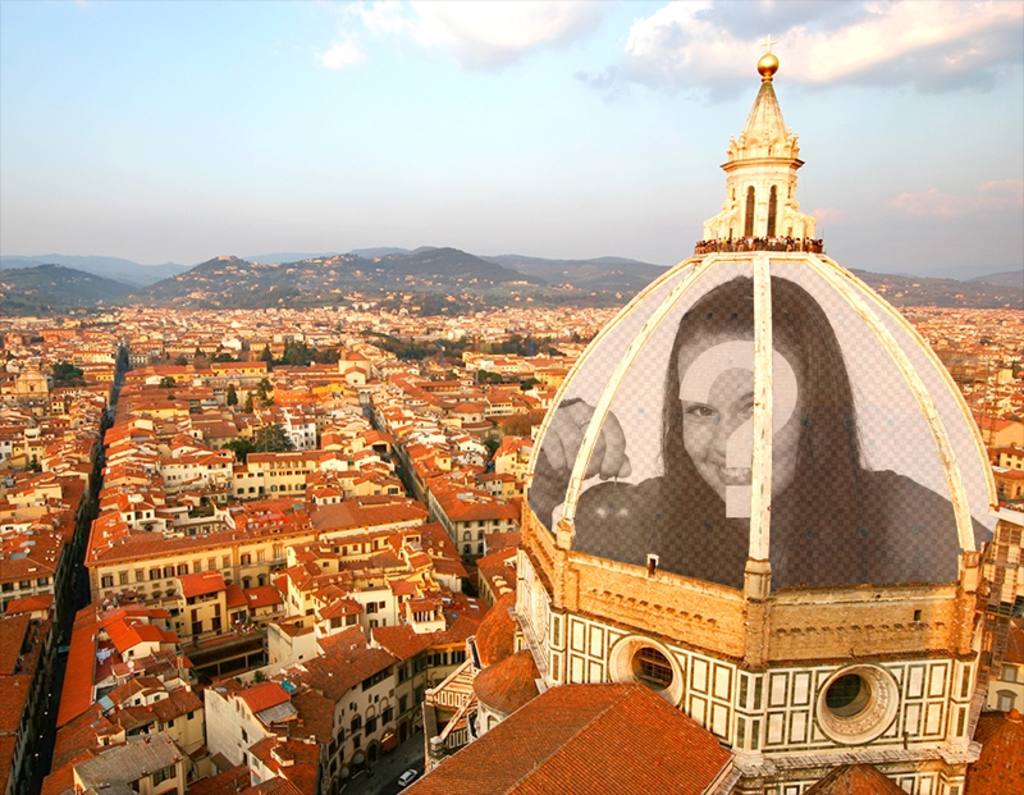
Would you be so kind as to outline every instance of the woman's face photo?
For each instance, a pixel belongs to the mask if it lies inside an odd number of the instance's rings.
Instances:
[[[753,340],[721,333],[684,343],[679,351],[680,394],[683,420],[683,446],[699,474],[728,506],[732,501],[728,496],[730,489],[742,488],[740,499],[748,498],[752,476],[751,469],[753,433],[752,424],[754,401]],[[773,495],[782,492],[793,480],[800,437],[800,401],[791,357],[777,353],[773,358],[776,383],[774,414],[788,414],[788,420],[773,432]]]

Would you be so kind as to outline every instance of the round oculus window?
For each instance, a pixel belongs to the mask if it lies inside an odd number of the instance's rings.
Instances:
[[[833,715],[844,718],[852,717],[860,713],[868,704],[870,700],[870,686],[866,680],[858,674],[844,674],[832,682],[826,690],[825,697],[827,707]]]
[[[636,682],[644,685],[674,705],[682,704],[685,687],[685,675],[678,661],[667,647],[652,639],[637,635],[618,639],[610,651],[608,673],[610,681],[618,683]]]
[[[653,690],[660,691],[671,687],[674,675],[671,663],[661,652],[651,646],[645,646],[638,649],[633,656],[632,661],[633,676],[640,682]]]
[[[817,707],[817,719],[824,733],[837,742],[848,744],[864,743],[874,739],[884,732],[894,719],[898,704],[898,692],[896,683],[892,676],[883,669],[872,666],[856,666],[838,671],[827,680],[819,692]]]

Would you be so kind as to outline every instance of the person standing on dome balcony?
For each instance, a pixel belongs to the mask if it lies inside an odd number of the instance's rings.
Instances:
[[[822,307],[800,286],[789,279],[771,277],[774,393],[776,405],[787,402],[792,409],[787,420],[773,431],[770,554],[773,588],[851,585],[866,583],[939,583],[956,581],[959,544],[953,507],[947,498],[894,471],[872,471],[862,466],[853,395],[840,344]],[[661,434],[662,475],[633,484],[612,480],[632,474],[626,439],[618,419],[609,411],[585,474],[605,480],[581,493],[574,515],[574,550],[623,562],[645,566],[648,554],[658,554],[660,569],[741,589],[748,554],[750,466],[726,466],[726,442],[753,416],[753,286],[750,277],[737,277],[709,291],[684,314],[677,329],[665,376]],[[564,499],[572,467],[595,409],[578,398],[563,402],[552,418],[542,443],[529,492],[530,508],[551,528],[555,509]],[[746,486],[747,513],[728,507],[730,490]],[[975,521],[974,530],[980,546],[990,531]],[[693,393],[695,379],[704,385]]]

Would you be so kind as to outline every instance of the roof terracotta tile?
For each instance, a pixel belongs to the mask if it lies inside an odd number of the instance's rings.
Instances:
[[[505,594],[492,606],[478,626],[476,633],[476,645],[483,666],[494,665],[512,654],[514,649],[515,622],[509,611],[515,606],[515,594]]]
[[[435,770],[408,789],[409,795],[535,795],[613,792],[617,795],[646,795],[671,792],[675,795],[698,795],[719,778],[730,763],[731,756],[708,731],[648,689],[636,684],[568,685],[548,689],[476,741],[444,760]]]
[[[858,764],[837,767],[805,792],[805,795],[904,795],[904,791],[891,780],[871,765]]]
[[[965,795],[1018,795],[1024,791],[1024,722],[1019,711],[1015,709],[1007,713],[986,713],[981,716],[974,739],[983,745],[979,759],[968,768],[965,787]]]
[[[488,667],[478,674],[473,683],[474,692],[481,703],[494,710],[508,715],[514,712],[539,694],[535,680],[539,675],[531,651],[524,650],[507,657],[498,663]]]

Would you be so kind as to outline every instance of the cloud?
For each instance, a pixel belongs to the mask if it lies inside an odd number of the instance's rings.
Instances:
[[[949,193],[933,187],[917,192],[902,192],[887,199],[887,205],[898,212],[913,217],[948,219],[958,218],[984,212],[1019,211],[1024,208],[1024,180],[1009,179],[984,182],[978,185],[973,193],[959,194]]]
[[[821,224],[843,223],[847,218],[849,214],[844,210],[837,208],[822,207],[812,210],[811,215]]]
[[[462,67],[470,69],[495,69],[514,63],[541,49],[567,45],[587,34],[597,26],[604,12],[602,4],[574,2],[541,2],[533,0],[492,0],[486,3],[444,2],[438,0],[429,2],[379,2],[365,3],[351,8],[368,31],[378,35],[407,37],[423,48],[447,52]]]
[[[346,35],[325,51],[320,54],[320,62],[326,68],[333,70],[340,70],[365,60],[365,54],[359,46],[355,37],[351,35]]]
[[[632,24],[620,63],[610,68],[607,75],[674,92],[692,90],[713,95],[731,94],[752,77],[754,60],[764,51],[757,33],[773,29],[781,40],[776,48],[785,79],[814,86],[843,82],[910,84],[927,91],[966,87],[989,88],[1001,70],[1018,66],[1022,56],[1023,3],[997,0],[966,2],[899,0],[884,3],[716,2],[698,0],[668,4]]]

